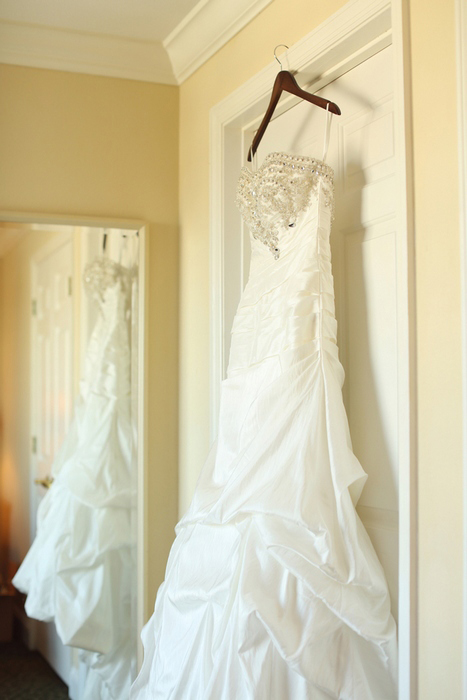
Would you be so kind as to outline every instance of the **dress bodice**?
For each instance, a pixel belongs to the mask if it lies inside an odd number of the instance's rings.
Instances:
[[[333,210],[333,187],[334,173],[332,168],[323,161],[309,156],[300,156],[277,152],[273,152],[267,155],[259,169],[253,172],[245,166],[241,170],[238,182],[236,203],[242,214],[243,219],[248,226],[252,237],[268,247],[276,260],[280,257],[280,235],[289,228],[295,227],[298,216],[309,206],[313,198],[317,196],[319,183],[321,183],[325,206]]]
[[[130,268],[102,255],[97,257],[85,266],[83,274],[83,285],[88,296],[98,305],[99,313],[88,343],[84,366],[84,372],[80,384],[82,396],[88,397],[90,391],[107,396],[113,395],[126,398],[130,391],[130,335],[132,284],[136,277],[136,268]]]
[[[296,348],[310,342],[329,348],[335,354],[337,337],[330,241],[334,194],[334,173],[332,168],[323,161],[310,156],[301,156],[275,152],[266,156],[260,168],[254,172],[245,167],[240,171],[236,202],[250,231],[252,248],[249,277],[243,292],[232,327],[228,377],[276,357],[287,349]]]
[[[109,289],[118,287],[120,292],[124,298],[128,298],[131,287],[132,279],[134,275],[132,270],[105,256],[99,256],[85,266],[83,274],[83,281],[84,287],[88,295],[102,305],[106,297],[106,293]]]

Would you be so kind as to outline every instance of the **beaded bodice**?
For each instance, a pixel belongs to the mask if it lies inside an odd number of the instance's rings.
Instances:
[[[87,294],[98,307],[99,311],[93,330],[88,342],[83,375],[80,385],[81,396],[87,401],[91,392],[96,396],[116,395],[126,398],[130,389],[130,335],[132,287],[136,274],[136,268],[129,268],[103,255],[99,255],[85,266],[83,273],[83,285]]]
[[[106,291],[110,288],[116,286],[118,282],[125,295],[130,290],[133,273],[130,269],[104,256],[99,256],[85,266],[83,274],[83,281],[84,287],[89,296],[101,304],[104,300]]]
[[[237,190],[236,203],[242,214],[243,219],[248,226],[253,237],[268,247],[276,260],[280,255],[280,236],[288,227],[293,228],[300,213],[310,205],[320,186],[323,192],[325,205],[333,212],[333,187],[334,173],[332,168],[324,162],[313,157],[291,155],[279,152],[273,152],[267,155],[259,169],[253,173],[246,166],[241,169]]]

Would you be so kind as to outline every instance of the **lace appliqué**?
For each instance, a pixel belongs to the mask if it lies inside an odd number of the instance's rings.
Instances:
[[[110,287],[121,281],[122,287],[125,292],[130,290],[133,275],[133,271],[106,257],[102,256],[96,258],[85,266],[83,273],[83,284],[86,291],[90,297],[101,303],[103,302],[105,291]]]
[[[323,162],[312,157],[291,155],[275,152],[268,155],[259,169],[252,173],[246,166],[241,169],[237,190],[236,203],[253,237],[268,247],[276,260],[280,257],[279,234],[288,227],[293,227],[299,214],[306,209],[313,194],[317,193],[319,182],[322,183],[325,199],[325,205],[329,207],[333,219],[334,187],[333,183],[334,177],[333,169]]]

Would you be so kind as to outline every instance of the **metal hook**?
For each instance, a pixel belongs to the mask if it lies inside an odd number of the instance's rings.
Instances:
[[[283,46],[287,49],[289,49],[289,47],[287,45],[283,44],[278,44],[274,49],[274,56],[275,58],[278,62],[282,71],[283,69],[281,61],[279,59],[276,54],[276,50],[281,46]]]

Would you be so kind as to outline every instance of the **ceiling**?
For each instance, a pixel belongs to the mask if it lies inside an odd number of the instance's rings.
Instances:
[[[179,85],[216,52],[273,0],[0,0],[0,63],[109,76]]]
[[[44,27],[69,30],[152,41],[165,39],[171,32],[197,4],[199,0],[24,0],[0,0],[0,18],[7,21],[34,24]]]

